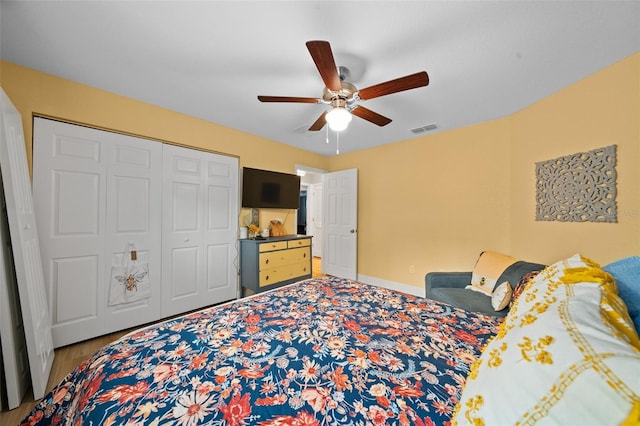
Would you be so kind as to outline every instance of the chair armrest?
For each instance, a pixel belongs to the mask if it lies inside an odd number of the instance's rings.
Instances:
[[[430,298],[431,290],[435,288],[463,288],[471,283],[472,272],[430,272],[425,275],[426,297]]]

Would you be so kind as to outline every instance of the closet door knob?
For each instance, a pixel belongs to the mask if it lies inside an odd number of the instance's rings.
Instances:
[[[189,242],[190,241],[189,237],[185,237],[184,240],[184,242]]]

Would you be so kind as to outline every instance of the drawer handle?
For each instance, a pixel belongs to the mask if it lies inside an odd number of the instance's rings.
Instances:
[[[269,280],[269,276],[268,274],[265,278],[266,282],[267,281]]]
[[[269,264],[269,261],[271,260],[267,259],[266,259],[265,263],[268,264]]]
[[[305,253],[304,252],[303,257],[306,258],[307,253]]]

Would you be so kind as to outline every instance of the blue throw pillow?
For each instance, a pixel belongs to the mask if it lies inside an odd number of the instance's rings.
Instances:
[[[633,322],[637,332],[640,333],[640,257],[636,256],[621,259],[603,267],[602,269],[611,274],[617,282],[619,295],[623,300],[627,306],[629,314]]]

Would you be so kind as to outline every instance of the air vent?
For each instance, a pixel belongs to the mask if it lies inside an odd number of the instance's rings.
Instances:
[[[415,134],[419,134],[423,133],[437,129],[437,125],[435,124],[429,124],[427,125],[411,129],[410,131]]]

